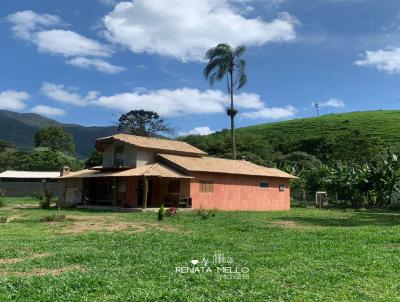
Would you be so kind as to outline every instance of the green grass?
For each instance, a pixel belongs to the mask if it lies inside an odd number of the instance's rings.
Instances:
[[[164,222],[157,222],[157,213],[133,213],[89,212],[77,210],[62,210],[60,214],[67,216],[64,222],[42,222],[44,217],[59,214],[56,209],[47,210],[17,207],[12,204],[0,209],[0,216],[15,217],[10,223],[0,224],[0,259],[18,258],[22,261],[7,263],[0,260],[0,301],[400,301],[400,213],[384,211],[321,210],[296,208],[290,211],[262,213],[230,212],[217,212],[215,216],[198,215],[194,213],[185,213],[175,217],[166,217]],[[191,266],[190,260],[206,257],[210,259],[217,250],[234,259],[234,266],[249,267],[249,280],[220,280],[215,272],[207,274],[175,274],[175,266]],[[94,230],[80,233],[65,232],[79,226],[94,227],[97,223],[107,229],[119,224],[126,227],[113,231]],[[55,269],[65,269],[60,275],[44,274],[39,272],[54,272]]]
[[[248,133],[261,136],[266,139],[272,139],[280,137],[284,134],[286,138],[294,141],[318,137],[327,137],[332,136],[336,137],[348,130],[360,130],[373,136],[378,136],[386,143],[400,148],[400,110],[383,110],[381,111],[374,111],[354,112],[338,114],[332,114],[309,118],[297,119],[286,121],[266,124],[262,124],[238,129],[238,135]]]

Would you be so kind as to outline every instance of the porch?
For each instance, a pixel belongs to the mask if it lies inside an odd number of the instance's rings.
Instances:
[[[60,204],[68,206],[74,205],[79,206],[126,208],[138,208],[142,209],[160,207],[163,203],[165,207],[191,208],[190,184],[192,177],[179,172],[171,168],[160,163],[153,164],[129,169],[109,169],[95,168],[74,172],[60,178],[61,182],[64,186]]]
[[[82,200],[78,207],[82,208],[88,206],[94,209],[105,209],[111,207],[117,209],[135,209],[158,208],[163,204],[166,207],[187,208],[191,208],[190,183],[190,179],[173,179],[157,177],[102,177],[100,178],[89,178],[83,179]]]

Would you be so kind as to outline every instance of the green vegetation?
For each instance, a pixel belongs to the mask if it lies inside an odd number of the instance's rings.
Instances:
[[[76,210],[45,210],[14,205],[12,199],[7,207],[0,209],[0,217],[8,217],[6,223],[0,224],[0,301],[239,301],[399,301],[398,288],[400,281],[400,216],[398,212],[376,210],[372,211],[299,209],[289,211],[262,213],[228,212],[215,212],[206,219],[195,212],[184,212],[174,217],[165,217],[164,222],[158,223],[156,212],[136,213],[88,212]],[[221,251],[225,257],[233,257],[234,266],[249,268],[249,279],[218,279],[217,273],[176,273],[176,267],[193,267],[191,260],[206,257],[211,261],[215,251]],[[65,215],[64,219],[55,219],[54,215]],[[14,200],[18,205],[27,201]],[[216,265],[209,263],[210,268],[216,269]]]
[[[36,132],[34,139],[34,143],[36,148],[42,147],[43,148],[47,148],[53,151],[58,151],[63,153],[72,154],[74,153],[75,147],[73,136],[65,131],[63,128],[59,127],[50,126],[50,127],[43,128]]]
[[[94,147],[94,142],[96,138],[112,135],[116,133],[116,127],[87,127],[79,125],[67,124],[63,124],[51,119],[46,118],[37,114],[29,113],[18,113],[4,110],[0,110],[0,140],[5,141],[11,144],[19,150],[30,151],[34,148],[34,134],[40,129],[52,126],[64,128],[66,132],[73,135],[76,146],[76,153],[79,158],[85,158],[91,153]]]

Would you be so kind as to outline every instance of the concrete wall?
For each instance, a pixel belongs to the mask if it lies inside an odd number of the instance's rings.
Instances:
[[[195,179],[191,181],[190,190],[190,194],[192,198],[192,207],[196,209],[212,209],[229,210],[252,211],[262,211],[285,210],[290,209],[290,194],[289,181],[284,179],[234,175],[205,173],[192,173]],[[200,180],[209,181],[213,181],[213,193],[200,193]],[[270,189],[263,189],[258,186],[261,181],[268,181],[270,185]],[[283,192],[279,191],[279,184],[285,184],[286,188]]]
[[[59,190],[59,186],[58,182],[48,182],[44,183],[40,182],[0,182],[0,189],[4,191],[7,197],[24,197],[31,196],[35,193],[39,192],[43,192],[44,189],[53,191],[53,196],[58,197],[60,192]]]

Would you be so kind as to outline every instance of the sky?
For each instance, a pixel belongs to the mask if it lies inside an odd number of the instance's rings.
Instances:
[[[229,127],[229,119],[226,113],[228,99],[225,80],[211,87],[201,74],[206,64],[204,57],[206,50],[220,43],[228,43],[234,47],[244,45],[247,49],[244,57],[247,62],[247,85],[235,93],[235,105],[239,112],[236,121],[237,127],[317,115],[312,104],[318,101],[320,114],[386,109],[400,109],[400,1],[396,0],[147,0],[122,1],[112,0],[2,0],[0,6],[0,109],[22,112],[33,112],[66,123],[103,126],[116,124],[120,115],[131,110],[140,109],[157,111],[180,134],[206,134]]]

